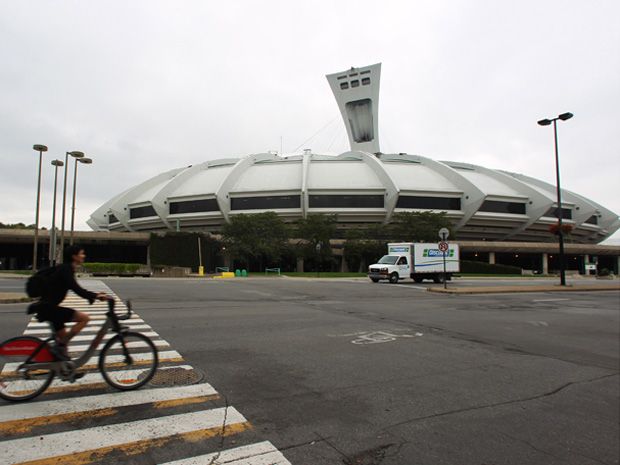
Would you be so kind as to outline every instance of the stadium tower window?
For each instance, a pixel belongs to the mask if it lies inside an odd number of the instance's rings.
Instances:
[[[362,78],[362,85],[369,85],[370,83],[371,82],[369,77],[364,77],[366,78]]]
[[[403,196],[399,196],[397,203],[396,208],[413,209],[451,210],[461,210],[461,198],[455,198],[432,197],[416,196]]]
[[[157,215],[152,205],[147,206],[130,208],[130,219],[135,219],[147,217],[157,216]]]
[[[346,103],[346,108],[347,116],[355,142],[359,143],[372,141],[374,138],[374,129],[373,118],[372,101],[369,99],[361,99],[363,100],[354,101]]]
[[[108,217],[108,223],[110,224],[120,222],[114,214],[109,214]]]
[[[585,221],[585,223],[590,224],[597,225],[598,223],[598,217],[595,215],[593,215]]]
[[[301,207],[301,199],[300,195],[284,195],[282,196],[247,197],[235,197],[231,198],[231,210],[250,210],[259,209],[263,210],[282,209],[296,209]]]
[[[355,79],[357,80],[352,80],[350,83],[352,88],[360,87],[359,86],[359,80]]]
[[[572,210],[568,208],[563,208],[561,209],[562,213],[562,219],[572,219]],[[556,207],[552,207],[546,212],[544,216],[548,217],[557,218],[557,209]]]
[[[384,195],[309,195],[309,207],[312,208],[384,208]]]
[[[343,89],[348,89],[349,87],[348,83],[346,82],[341,82],[340,84],[340,88]]]
[[[526,214],[526,207],[525,203],[485,200],[479,210],[483,212],[505,213],[514,214]]]
[[[169,214],[180,214],[204,212],[219,211],[219,207],[216,199],[199,199],[201,200],[182,201],[170,202],[169,207]]]

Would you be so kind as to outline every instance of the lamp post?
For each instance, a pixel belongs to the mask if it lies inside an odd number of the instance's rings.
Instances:
[[[55,159],[51,163],[54,167],[54,186],[53,203],[52,222],[52,226],[50,236],[50,253],[49,257],[51,265],[53,266],[56,264],[57,254],[57,243],[55,222],[56,210],[56,197],[57,187],[58,167],[64,166],[63,161]]]
[[[42,165],[42,153],[48,150],[47,146],[39,144],[33,146],[34,150],[39,152],[39,166],[38,170],[37,193],[36,205],[35,224],[34,238],[33,251],[33,263],[32,268],[33,272],[37,272],[37,259],[38,237],[39,218],[40,198],[41,175]]]
[[[68,172],[68,156],[70,155],[75,158],[83,158],[85,153],[78,151],[73,151],[71,152],[66,152],[64,166],[65,164],[64,182],[63,191],[62,212],[61,229],[60,252],[60,260],[62,263],[64,251],[64,232],[66,204],[66,192]]]
[[[565,268],[564,243],[562,226],[563,214],[561,199],[560,177],[558,148],[557,125],[557,119],[565,121],[573,117],[573,113],[567,112],[550,119],[545,119],[538,121],[538,124],[542,126],[547,126],[553,123],[554,135],[556,174],[557,205],[556,214],[558,221],[559,258],[560,272],[560,284],[565,287],[566,283]]]
[[[72,205],[71,220],[70,241],[70,245],[73,245],[74,237],[74,225],[75,209],[76,193],[77,171],[78,162],[86,164],[92,164],[92,159],[83,157],[79,158],[79,157],[75,159],[74,175],[73,186],[73,194]]]

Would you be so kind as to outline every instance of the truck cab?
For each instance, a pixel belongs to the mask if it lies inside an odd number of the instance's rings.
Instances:
[[[377,263],[370,266],[369,269],[368,275],[371,280],[376,283],[380,280],[389,280],[390,283],[397,283],[400,279],[409,278],[411,273],[411,257],[407,255],[384,255]]]

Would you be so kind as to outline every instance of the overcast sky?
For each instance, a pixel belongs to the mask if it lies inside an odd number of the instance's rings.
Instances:
[[[620,149],[618,108],[620,101],[620,1],[504,1],[388,1],[171,1],[0,1],[0,150],[3,164],[0,174],[0,222],[35,223],[37,156],[31,145],[45,143],[41,226],[51,225],[53,171],[50,161],[72,150],[84,151],[95,163],[79,166],[76,229],[89,229],[85,222],[95,209],[119,192],[168,169],[219,158],[236,157],[272,150],[325,152],[340,153],[348,149],[347,135],[325,75],[358,66],[382,62],[379,121],[382,152],[407,152],[441,160],[462,161],[526,174],[556,184],[552,127],[539,127],[535,121],[569,111],[576,117],[558,125],[562,185],[620,214]]]

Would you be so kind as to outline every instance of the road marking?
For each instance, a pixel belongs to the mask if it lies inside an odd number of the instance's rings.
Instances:
[[[72,341],[81,340],[92,340],[94,336],[85,336],[85,339],[79,339],[81,334],[88,333],[98,332],[101,328],[101,326],[95,327],[88,326],[82,330],[79,335],[72,338]],[[23,333],[23,335],[33,335],[45,337],[49,337],[51,333],[49,329],[47,331],[42,329],[26,329]],[[145,324],[143,325],[131,325],[130,328],[132,331],[143,330],[152,330],[151,326]],[[143,334],[151,336],[158,336],[158,333],[152,332],[143,332]],[[105,335],[108,336],[114,336],[113,332]]]
[[[158,354],[159,358],[159,362],[174,361],[183,361],[182,356],[176,351],[163,351]],[[106,366],[110,367],[119,366],[125,366],[125,355],[112,355],[106,357]],[[137,365],[149,363],[153,358],[151,353],[137,353],[132,355],[133,363]],[[22,364],[18,362],[13,362],[11,363],[7,363],[2,370],[2,375],[9,375],[14,374],[16,369]],[[92,357],[83,365],[79,368],[85,369],[96,368],[98,365],[99,358],[98,356]]]
[[[119,321],[121,325],[130,325],[133,323],[146,323],[135,315],[133,315],[131,319]],[[45,322],[32,322],[27,326],[30,328],[50,328],[49,323]],[[93,321],[91,318],[91,322],[89,322],[88,326],[102,326],[105,320],[106,319],[101,319]],[[71,326],[75,324],[74,322],[70,322],[66,324],[67,327]]]
[[[566,301],[570,300],[572,299],[564,298],[550,298],[548,299],[536,299],[532,301],[535,302],[549,302]]]
[[[2,420],[0,427],[6,423],[18,420],[33,419],[39,417],[55,416],[69,413],[86,412],[100,409],[157,402],[202,396],[211,396],[218,393],[208,382],[194,385],[148,389],[144,390],[116,392],[112,394],[104,394],[73,398],[69,402],[65,399],[38,402],[27,404],[16,404],[8,405],[2,408]]]
[[[208,454],[164,463],[160,465],[206,465],[204,464],[216,465],[290,465],[290,463],[268,440],[260,443],[244,446],[222,451],[217,453]]]
[[[414,334],[395,334],[391,332],[379,330],[380,331],[365,331],[352,333],[348,334],[338,335],[338,337],[356,337],[352,340],[350,342],[357,345],[362,345],[392,342],[399,338],[411,338],[423,336],[423,333],[417,332]]]
[[[69,345],[67,350],[71,353],[79,352],[83,352],[87,350],[91,345]],[[126,346],[130,348],[148,347],[148,343],[141,341],[126,342]],[[167,341],[163,340],[156,340],[152,343],[157,347],[168,347],[171,345]],[[104,342],[101,342],[96,350],[100,350],[104,344]]]
[[[39,436],[35,442],[30,437],[6,441],[2,443],[5,450],[4,459],[7,463],[16,464],[48,458],[51,460],[42,463],[60,463],[64,465],[83,463],[81,459],[91,456],[87,463],[94,462],[112,449],[122,448],[128,454],[141,453],[151,445],[162,445],[158,442],[149,445],[149,441],[189,433],[200,433],[213,436],[222,433],[224,420],[228,426],[245,425],[241,430],[246,429],[248,425],[246,419],[233,407],[228,407],[123,423]],[[127,438],[135,439],[128,444]]]

